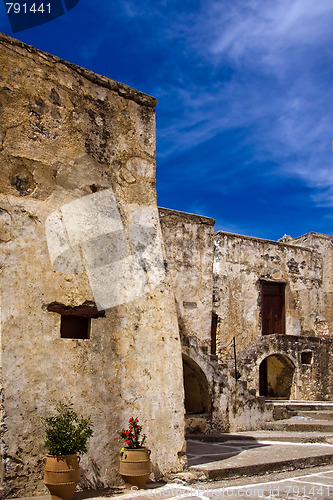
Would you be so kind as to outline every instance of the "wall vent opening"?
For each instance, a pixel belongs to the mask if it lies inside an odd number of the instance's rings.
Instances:
[[[302,352],[301,353],[301,363],[307,365],[311,365],[312,363],[313,357],[313,353],[310,351],[304,351]]]
[[[90,318],[82,317],[78,316],[62,315],[61,317],[60,334],[61,338],[76,339],[90,339],[90,330],[91,322]]]
[[[218,315],[214,313],[212,313],[211,328],[211,353],[212,355],[216,355],[216,349],[217,333],[218,319]]]
[[[54,302],[47,307],[47,311],[59,313],[61,317],[60,332],[61,338],[74,339],[90,339],[91,319],[94,318],[105,317],[105,310],[97,310],[96,304],[90,301],[86,301],[82,305],[73,307],[64,305],[60,303]]]

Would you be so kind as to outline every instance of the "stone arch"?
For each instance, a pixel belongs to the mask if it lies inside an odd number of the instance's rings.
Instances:
[[[209,390],[209,386],[207,378],[205,374],[198,364],[191,358],[183,353],[183,375],[185,398],[185,410],[186,414],[206,414],[211,412],[211,400]]]
[[[259,367],[259,392],[261,396],[283,399],[290,399],[295,370],[295,365],[290,358],[285,355],[278,353],[272,354],[263,359]]]

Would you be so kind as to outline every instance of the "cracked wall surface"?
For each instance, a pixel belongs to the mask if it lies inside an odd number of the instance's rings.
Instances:
[[[154,232],[155,239],[161,241],[155,186],[155,99],[117,82],[85,70],[2,35],[0,39],[0,150],[1,344],[3,380],[2,391],[2,461],[6,496],[16,496],[45,491],[42,481],[44,431],[39,418],[51,415],[57,401],[71,398],[78,413],[91,413],[95,431],[90,443],[88,455],[82,459],[81,487],[100,487],[119,483],[118,467],[121,444],[118,432],[132,415],[139,418],[147,435],[155,476],[181,469],[184,440],[184,415],[181,350],[174,298],[167,273],[149,290],[127,303],[121,303],[105,311],[105,317],[92,317],[90,339],[60,338],[61,311],[49,310],[48,305],[56,303],[73,309],[95,303],[87,272],[59,272],[52,267],[45,232],[45,223],[50,214],[78,199],[111,190],[126,234],[127,228],[139,223]],[[136,262],[142,275],[157,266],[146,254],[143,262]],[[132,289],[141,284],[130,282]]]
[[[184,372],[186,389],[189,393],[189,407],[191,407],[191,398],[197,399],[199,391],[195,388],[208,386],[208,393],[201,402],[203,408],[202,412],[187,412],[186,417],[186,428],[188,433],[197,432],[229,432],[257,428],[265,421],[272,417],[272,412],[257,395],[255,390],[248,386],[247,381],[243,379],[236,382],[233,358],[219,358],[214,351],[214,330],[212,326],[213,300],[215,301],[213,268],[216,257],[214,253],[214,219],[163,208],[159,209],[163,238],[165,243],[168,267],[170,271],[176,299],[178,319],[185,367],[191,367],[191,375],[186,381],[186,369]],[[224,298],[222,293],[220,300]]]
[[[332,336],[332,273],[332,237],[313,233],[296,239],[288,238],[278,242],[221,232],[215,233],[214,283],[214,309],[218,317],[218,326],[217,343],[220,362],[234,359],[233,337],[235,339],[237,362],[240,379],[246,381],[248,389],[253,390],[259,395],[260,383],[260,366],[268,356],[279,355],[291,362],[295,369],[289,399],[326,400],[331,398],[333,381],[330,375]],[[280,283],[284,285],[284,314],[285,328],[284,333],[263,335],[262,316],[262,282],[267,283]]]

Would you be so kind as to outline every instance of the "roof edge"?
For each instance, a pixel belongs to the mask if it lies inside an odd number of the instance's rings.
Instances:
[[[313,252],[313,249],[305,246],[304,247],[296,243],[293,239],[287,242],[285,242],[273,240],[262,238],[234,233],[233,233],[220,230],[216,232],[215,231],[214,237],[216,237],[220,235],[224,235],[228,237],[233,237],[240,238],[248,240],[253,240],[257,241],[261,243],[267,243],[279,246],[292,247],[299,249],[300,249]]]
[[[88,69],[62,59],[56,56],[43,51],[9,36],[3,33],[0,33],[0,43],[9,45],[13,47],[17,46],[26,50],[32,54],[37,54],[45,58],[45,56],[49,59],[58,64],[63,64],[91,82],[109,89],[118,93],[122,97],[133,101],[139,104],[153,108],[155,108],[157,102],[156,98],[135,89],[127,85],[107,77],[98,74]]]
[[[196,221],[207,224],[214,225],[216,221],[212,218],[205,216],[200,215],[181,211],[176,210],[162,207],[158,207],[159,213],[162,217],[170,215],[174,215],[178,217],[182,217],[188,220]]]

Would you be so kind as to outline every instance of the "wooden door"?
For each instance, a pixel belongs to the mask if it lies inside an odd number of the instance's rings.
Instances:
[[[285,283],[262,282],[261,293],[261,297],[262,329],[262,335],[275,334],[285,334]]]

